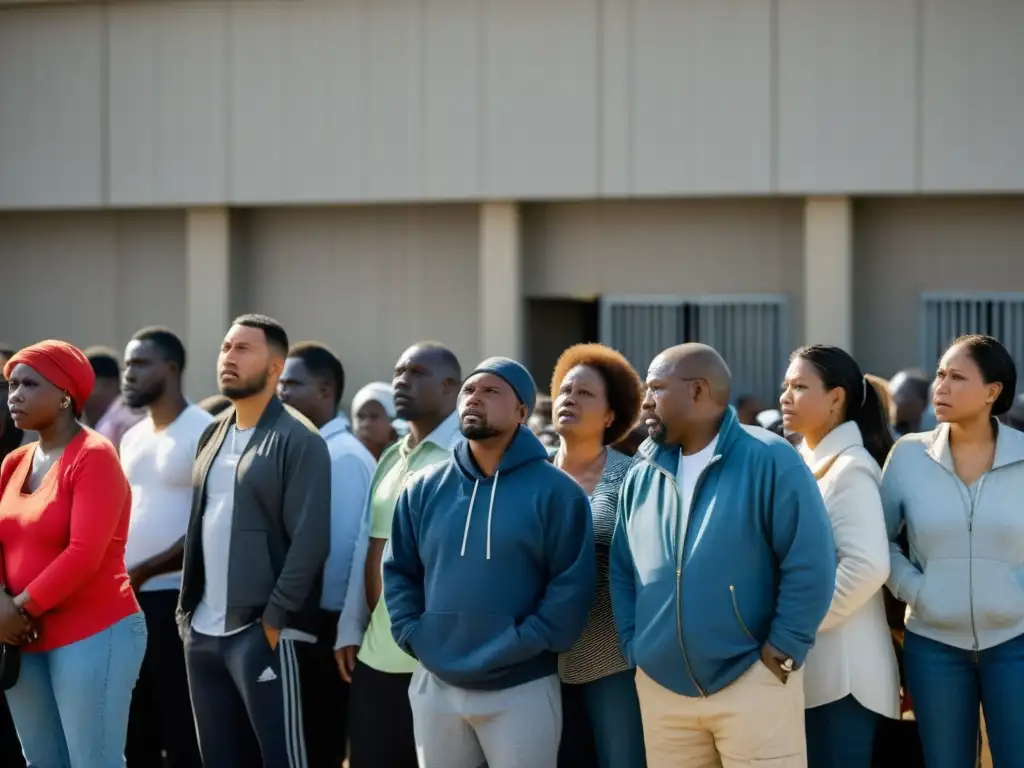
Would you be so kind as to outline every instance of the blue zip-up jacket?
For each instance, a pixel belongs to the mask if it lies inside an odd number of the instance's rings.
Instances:
[[[784,439],[763,429],[739,424],[731,407],[723,419],[714,456],[696,484],[687,523],[675,479],[681,450],[676,446],[661,446],[648,439],[641,447],[623,483],[612,550],[610,573],[614,615],[624,656],[662,686],[684,696],[705,696],[725,688],[758,661],[765,642],[802,664],[831,602],[835,585],[836,557],[830,521],[814,477],[798,453]]]
[[[384,593],[395,641],[440,680],[461,688],[487,690],[504,689],[557,673],[557,654],[569,650],[584,628],[594,596],[596,571],[591,514],[586,493],[571,477],[547,462],[545,448],[529,430],[521,426],[492,477],[483,476],[472,459],[467,441],[459,442],[450,460],[416,474],[398,500],[383,568]]]

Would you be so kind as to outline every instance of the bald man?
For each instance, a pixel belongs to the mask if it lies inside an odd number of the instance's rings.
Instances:
[[[649,768],[748,766],[765,759],[775,768],[806,767],[802,664],[833,598],[836,564],[830,521],[814,478],[796,451],[784,439],[761,428],[741,425],[730,403],[731,378],[728,367],[713,348],[686,343],[662,352],[650,365],[643,409],[649,434],[624,481],[611,557],[611,581],[614,616],[625,656],[636,668]]]

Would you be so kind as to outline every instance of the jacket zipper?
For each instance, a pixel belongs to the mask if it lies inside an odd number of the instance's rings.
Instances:
[[[968,522],[969,544],[969,598],[971,625],[974,644],[973,653],[975,663],[979,658],[979,641],[976,628],[973,595],[974,591],[973,586],[973,519],[977,500],[979,499],[988,473],[984,473],[978,481],[978,486],[975,493],[970,498],[970,508]]]
[[[757,641],[746,625],[742,617],[738,603],[737,593],[734,585],[730,585],[729,589],[731,593],[733,607],[737,619],[742,629],[751,640]]]
[[[968,559],[969,573],[969,608],[973,642],[972,657],[976,663],[979,657],[979,641],[976,628],[973,593],[973,519],[977,500],[980,496],[985,480],[991,470],[982,475],[979,479],[976,493],[971,497],[969,488],[967,488],[969,503],[964,503],[964,507],[968,515],[967,519],[969,555]],[[959,488],[964,483],[956,474],[940,464],[951,476],[958,485],[957,490],[963,503],[963,494]]]
[[[675,494],[680,515],[680,520],[676,526],[677,544],[676,567],[676,617],[677,639],[688,676],[703,698],[709,695],[706,690],[699,682],[693,673],[683,641],[682,626],[682,591],[681,576],[683,551],[690,518],[687,510],[682,510],[682,497],[675,479],[657,463],[645,456],[646,461],[667,479]],[[693,496],[696,497],[704,476],[710,466],[716,462],[719,457],[713,457],[701,473],[694,488]],[[683,513],[687,514],[686,519],[680,532],[680,524]]]

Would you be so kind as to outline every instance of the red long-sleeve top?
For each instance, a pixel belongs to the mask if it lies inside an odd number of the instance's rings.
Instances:
[[[90,637],[140,609],[127,577],[124,555],[131,508],[130,488],[112,444],[100,434],[84,428],[67,446],[33,493],[24,493],[35,444],[26,445],[10,453],[0,468],[0,575],[13,596],[28,591],[30,599],[24,608],[42,622],[38,641],[22,647],[27,652],[47,651]]]

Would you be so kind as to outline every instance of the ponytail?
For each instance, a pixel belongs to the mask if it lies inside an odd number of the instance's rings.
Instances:
[[[862,377],[864,395],[862,403],[854,419],[860,429],[865,448],[882,468],[894,444],[894,439],[883,403],[874,385],[866,379]],[[848,413],[856,409],[851,409],[848,404],[847,409]]]
[[[855,360],[845,351],[836,346],[812,345],[799,348],[791,355],[791,359],[800,358],[809,362],[818,372],[826,389],[831,390],[841,387],[845,393],[843,421],[854,421],[859,427],[865,448],[878,463],[882,467],[894,443],[888,417],[875,386],[865,378]]]

